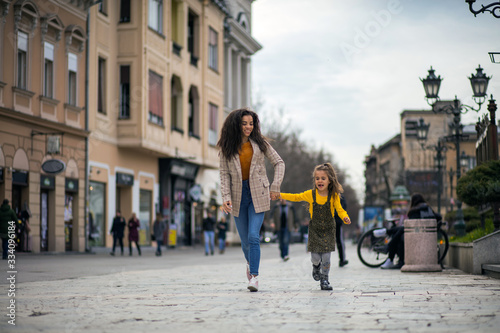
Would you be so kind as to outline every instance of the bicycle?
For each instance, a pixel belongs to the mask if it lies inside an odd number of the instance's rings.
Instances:
[[[387,219],[385,225],[390,224],[390,228],[384,227],[370,229],[360,236],[357,247],[358,257],[364,265],[374,268],[380,267],[388,258],[388,244],[392,238],[386,231],[396,226],[397,219]],[[437,224],[437,249],[438,263],[444,269],[443,262],[449,248],[449,239],[447,233],[442,228],[446,223],[440,220]]]

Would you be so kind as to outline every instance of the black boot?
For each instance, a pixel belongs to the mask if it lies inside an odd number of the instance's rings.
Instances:
[[[319,281],[320,279],[320,264],[316,265],[313,264],[313,269],[312,274],[313,278],[315,281]]]
[[[321,274],[321,279],[320,284],[321,290],[331,290],[333,289],[330,284],[328,280],[328,275]]]

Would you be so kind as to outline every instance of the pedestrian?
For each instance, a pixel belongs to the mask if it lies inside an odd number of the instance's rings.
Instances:
[[[2,259],[5,260],[8,258],[8,250],[9,230],[10,222],[12,227],[16,224],[17,218],[16,214],[9,204],[9,199],[4,199],[0,208],[0,237],[2,240]]]
[[[113,236],[113,246],[112,251],[110,254],[114,256],[115,254],[115,249],[118,242],[120,245],[121,253],[122,257],[124,253],[123,239],[124,235],[124,231],[126,224],[125,220],[121,215],[121,213],[118,209],[116,212],[116,216],[114,217],[112,226],[111,233]]]
[[[205,255],[208,256],[210,249],[210,254],[213,255],[214,253],[214,246],[215,230],[215,226],[216,222],[212,215],[213,214],[209,211],[207,212],[207,216],[203,221],[203,226],[205,246]]]
[[[291,235],[290,230],[295,230],[295,224],[296,216],[294,207],[284,199],[280,199],[279,203],[273,206],[270,212],[270,217],[274,219],[274,223],[276,231],[278,235],[279,244],[280,252],[280,256],[284,262],[289,261],[289,249],[290,239]]]
[[[157,250],[155,254],[157,256],[161,256],[162,254],[161,247],[163,244],[164,234],[165,228],[166,230],[166,225],[162,218],[162,213],[158,212],[157,211],[155,220],[153,226],[153,235],[157,243]]]
[[[342,267],[348,264],[348,260],[345,259],[345,251],[344,236],[342,231],[342,227],[343,223],[341,218],[339,217],[338,212],[335,212],[336,232],[336,241],[339,257],[339,267]],[[340,202],[340,204],[345,211],[347,207],[345,197],[341,195]]]
[[[388,230],[387,233],[392,236],[390,241],[387,246],[388,252],[388,258],[381,267],[383,269],[400,269],[404,264],[404,225],[399,225]],[[442,221],[442,216],[438,213],[434,212],[420,193],[414,193],[411,198],[410,205],[407,215],[408,219],[436,219],[436,221]],[[397,253],[399,259],[398,263],[394,263],[394,259]]]
[[[332,290],[328,276],[330,268],[330,264],[331,252],[335,250],[336,227],[334,216],[337,211],[345,224],[351,224],[350,218],[340,203],[340,196],[343,191],[342,185],[338,181],[337,176],[333,167],[330,163],[325,163],[315,167],[313,174],[313,189],[297,194],[293,194],[281,193],[281,198],[293,202],[305,201],[309,203],[309,210],[311,218],[309,225],[309,229],[307,250],[311,253],[311,259],[313,266],[312,274],[315,281],[320,281],[320,286],[322,290]]]
[[[233,110],[227,117],[223,125],[220,138],[217,145],[220,149],[220,170],[222,203],[221,210],[227,214],[231,213],[234,217],[236,225],[241,241],[241,245],[247,265],[248,290],[257,292],[260,258],[260,232],[265,213],[270,209],[270,198],[274,200],[279,199],[280,186],[284,176],[285,164],[281,158],[261,133],[258,115],[254,112],[246,108]],[[266,172],[265,157],[269,160],[274,169],[273,182],[270,186]]]
[[[228,228],[228,224],[226,221],[226,217],[224,216],[223,215],[217,225],[218,235],[219,249],[219,253],[224,255],[226,243],[226,235]]]
[[[129,234],[129,255],[132,256],[132,243],[134,242],[136,246],[138,253],[139,256],[141,256],[141,250],[138,242],[139,240],[139,234],[138,229],[140,229],[140,222],[135,213],[132,213],[132,215],[128,222]]]

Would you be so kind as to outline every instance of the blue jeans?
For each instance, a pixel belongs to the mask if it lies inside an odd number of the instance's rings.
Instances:
[[[204,231],[205,249],[205,253],[208,254],[209,252],[209,246],[210,248],[210,253],[213,254],[214,252],[214,231]]]
[[[157,243],[157,249],[156,253],[159,255],[161,255],[162,251],[161,252],[161,247],[163,244],[163,240],[158,240],[156,241]]]
[[[242,196],[240,206],[239,216],[234,218],[241,241],[241,245],[245,258],[250,266],[250,274],[254,275],[258,275],[260,259],[260,230],[262,226],[265,212],[257,213],[256,214],[251,196],[249,184],[248,180],[242,182]]]
[[[279,239],[279,245],[281,254],[281,258],[285,258],[289,253],[290,233],[290,232],[287,228],[283,228],[279,231],[278,235]]]
[[[225,238],[219,238],[219,248],[221,251],[225,250]]]

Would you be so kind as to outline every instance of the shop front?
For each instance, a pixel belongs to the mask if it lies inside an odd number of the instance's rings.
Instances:
[[[194,205],[194,201],[190,194],[190,190],[195,184],[195,180],[199,166],[179,159],[160,159],[160,197],[161,206],[160,210],[169,226],[169,228],[176,228],[177,232],[177,244],[189,246],[193,245],[195,237]]]

